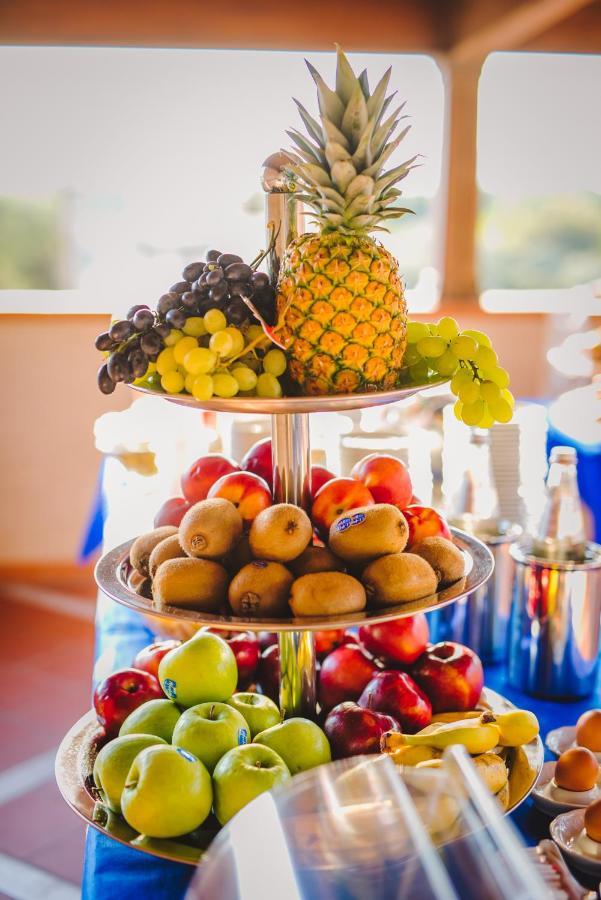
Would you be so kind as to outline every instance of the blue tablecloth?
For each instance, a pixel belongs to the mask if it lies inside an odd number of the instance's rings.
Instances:
[[[178,900],[184,895],[194,870],[189,866],[167,862],[116,843],[93,829],[88,829],[84,863],[82,897],[86,900],[105,900],[109,897],[119,900],[138,900],[142,896],[155,900]],[[129,666],[138,649],[152,641],[152,633],[137,614],[122,607],[103,601],[104,612],[99,616],[97,628],[97,658],[109,651],[114,664],[112,668]],[[533,699],[507,685],[504,666],[489,666],[486,672],[486,682],[489,687],[501,693],[518,706],[532,709],[539,719],[543,736],[552,728],[565,724],[574,724],[580,714],[593,706],[601,706],[601,690],[598,684],[594,697],[577,702],[560,703]],[[538,812],[529,799],[511,816],[527,843],[532,845],[548,835],[549,819]]]

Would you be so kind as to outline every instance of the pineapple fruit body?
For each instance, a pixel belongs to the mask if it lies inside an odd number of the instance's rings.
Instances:
[[[277,301],[278,320],[277,335],[288,355],[290,376],[302,393],[310,395],[336,394],[391,389],[397,385],[406,343],[407,314],[403,286],[394,257],[370,236],[331,231],[302,235],[290,244],[282,262]]]

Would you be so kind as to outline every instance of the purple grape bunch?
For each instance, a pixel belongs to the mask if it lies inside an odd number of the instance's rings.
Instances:
[[[275,323],[275,291],[267,274],[245,263],[240,256],[209,249],[205,261],[191,262],[183,270],[182,279],[174,284],[159,299],[154,310],[145,304],[132,306],[125,319],[113,322],[108,330],[98,335],[95,341],[96,349],[109,354],[105,362],[98,371],[98,386],[103,394],[111,394],[119,381],[128,384],[145,375],[149,362],[154,362],[165,346],[165,339],[173,329],[182,330],[190,317],[202,317],[211,309],[219,309],[224,313],[229,325],[239,327],[245,324],[257,324],[257,320],[242,298],[250,299],[262,318],[271,326]]]

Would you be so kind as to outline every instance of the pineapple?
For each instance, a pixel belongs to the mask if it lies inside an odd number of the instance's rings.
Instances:
[[[295,101],[309,137],[291,128],[287,133],[297,146],[289,155],[291,181],[302,192],[297,196],[314,211],[319,231],[302,235],[291,242],[282,261],[278,286],[276,335],[288,354],[290,376],[302,393],[315,395],[389,389],[397,385],[406,343],[407,312],[397,261],[369,232],[386,230],[385,223],[410,211],[394,205],[401,193],[395,186],[413,167],[415,157],[386,172],[383,167],[409,129],[390,139],[399,124],[402,105],[384,119],[385,113],[394,95],[386,96],[390,68],[370,94],[366,71],[357,78],[343,52],[337,47],[336,90],[332,91],[310,63],[306,63],[317,87],[321,122],[316,121],[299,102]]]

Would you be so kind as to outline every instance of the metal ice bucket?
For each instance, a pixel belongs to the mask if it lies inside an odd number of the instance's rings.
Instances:
[[[494,557],[494,571],[490,579],[476,591],[452,605],[428,615],[432,641],[448,640],[466,644],[477,653],[484,662],[492,663],[505,660],[507,653],[507,634],[511,610],[513,570],[514,564],[509,552],[510,545],[520,536],[521,529],[517,524],[492,521],[480,523],[479,528],[470,528],[459,521],[453,523],[468,530],[487,545]]]
[[[509,549],[515,564],[512,614],[509,632],[509,681],[515,687],[532,695],[550,698],[572,698],[588,696],[593,692],[597,675],[601,606],[601,546],[589,542],[583,562],[551,561],[532,555],[529,546],[516,543]]]

